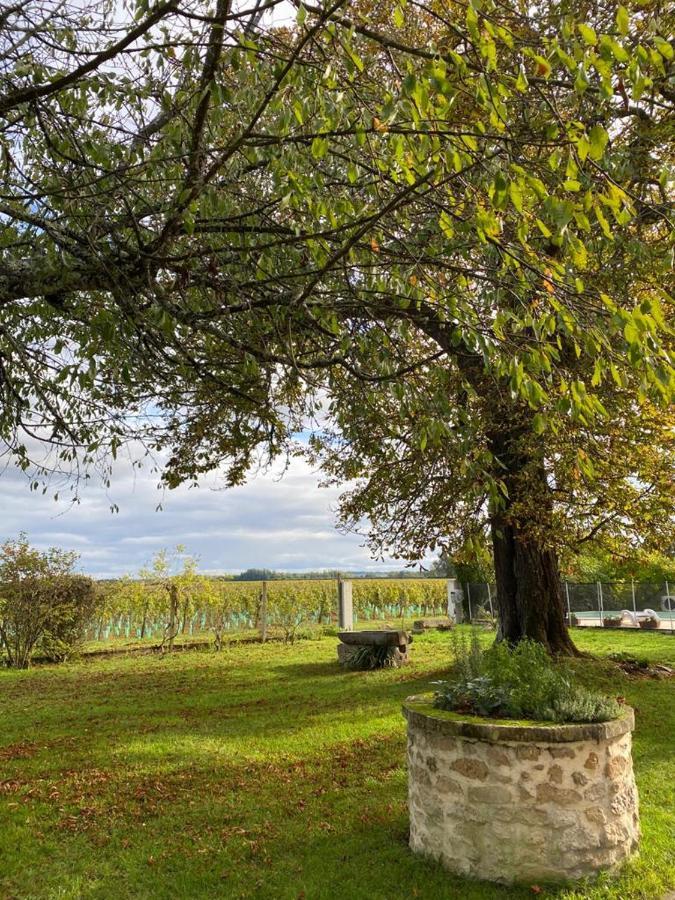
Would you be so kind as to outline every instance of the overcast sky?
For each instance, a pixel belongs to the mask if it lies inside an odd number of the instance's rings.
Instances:
[[[25,530],[31,543],[42,548],[54,545],[80,552],[82,570],[100,577],[135,573],[157,550],[183,543],[187,551],[200,557],[200,569],[213,572],[232,572],[256,566],[292,570],[324,568],[353,569],[401,567],[397,561],[373,562],[358,536],[343,536],[334,528],[337,489],[318,488],[318,477],[303,460],[294,460],[281,480],[277,474],[258,475],[243,487],[219,491],[217,477],[210,477],[198,489],[181,488],[161,494],[157,489],[157,476],[147,471],[135,471],[127,464],[118,465],[110,491],[93,482],[81,489],[81,503],[72,506],[67,499],[55,503],[51,490],[46,496],[29,491],[25,475],[9,469],[0,474],[0,507],[3,512],[0,536],[3,540]],[[119,504],[120,513],[110,513],[111,502]],[[154,511],[161,500],[163,511]]]

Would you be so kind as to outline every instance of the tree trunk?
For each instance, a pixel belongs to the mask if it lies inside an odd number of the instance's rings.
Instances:
[[[544,644],[551,654],[578,655],[569,635],[564,618],[564,601],[557,557],[553,549],[542,547],[535,539],[527,539],[511,524],[506,523],[500,515],[492,518],[492,534],[497,592],[496,601],[499,623],[498,638],[514,644],[525,638]]]
[[[494,452],[500,463],[500,474],[507,490],[507,497],[491,511],[491,531],[497,592],[496,601],[499,621],[498,638],[514,644],[523,639],[530,639],[543,644],[551,654],[572,656],[579,655],[569,635],[564,616],[563,590],[556,551],[551,544],[552,532],[552,499],[542,451],[533,452],[524,436],[526,430],[497,433],[492,443]]]

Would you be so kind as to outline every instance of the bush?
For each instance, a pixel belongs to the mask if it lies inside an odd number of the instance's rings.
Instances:
[[[41,658],[55,662],[64,661],[79,651],[85,639],[85,632],[95,613],[101,598],[97,593],[91,578],[79,575],[64,575],[59,579],[58,590],[58,602],[54,604],[44,633],[37,645],[35,653]]]
[[[84,634],[84,628],[93,614],[96,598],[91,580],[72,572],[78,555],[53,548],[43,553],[31,547],[23,534],[18,540],[5,542],[0,548],[0,646],[9,665],[16,668],[28,668],[35,655],[57,660],[66,658],[76,649]]]
[[[452,642],[455,660],[450,681],[437,683],[439,687],[434,696],[434,705],[439,708],[488,717],[524,719],[559,722],[600,722],[614,718],[620,714],[620,707],[614,700],[588,691],[574,683],[553,661],[541,645],[530,641],[523,641],[512,649],[505,643],[497,643],[487,650],[482,650],[475,632],[469,641],[453,632]]]

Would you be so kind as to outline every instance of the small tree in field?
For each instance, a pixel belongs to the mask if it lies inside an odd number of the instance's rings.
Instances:
[[[172,554],[164,549],[156,554],[149,566],[142,568],[139,574],[150,599],[149,603],[164,620],[164,633],[161,643],[162,650],[173,650],[174,642],[178,634],[186,630],[189,613],[194,606],[194,600],[199,594],[205,579],[197,573],[197,559],[184,554],[185,547],[178,544]]]
[[[30,546],[24,534],[17,539],[5,542],[0,548],[0,644],[9,665],[15,668],[28,668],[36,651],[40,651],[50,659],[64,659],[70,654],[82,637],[84,628],[93,613],[96,600],[91,580],[72,572],[79,555],[55,548],[42,552]]]
[[[207,615],[208,628],[214,633],[214,645],[216,650],[222,650],[224,634],[230,627],[233,614],[240,611],[239,594],[231,590],[230,586],[205,578],[201,597],[201,605]]]
[[[311,593],[306,590],[304,585],[290,582],[282,582],[271,585],[269,593],[268,606],[272,622],[282,630],[284,643],[294,643],[299,628],[309,622],[316,609],[314,598]]]

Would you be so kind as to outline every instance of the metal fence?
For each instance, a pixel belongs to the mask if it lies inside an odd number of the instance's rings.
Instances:
[[[628,582],[591,582],[581,583],[565,582],[563,586],[565,603],[568,623],[576,626],[615,627],[646,627],[675,632],[675,593],[668,583]],[[487,583],[463,583],[462,587],[465,616],[472,620],[488,615],[496,616],[496,585]]]

